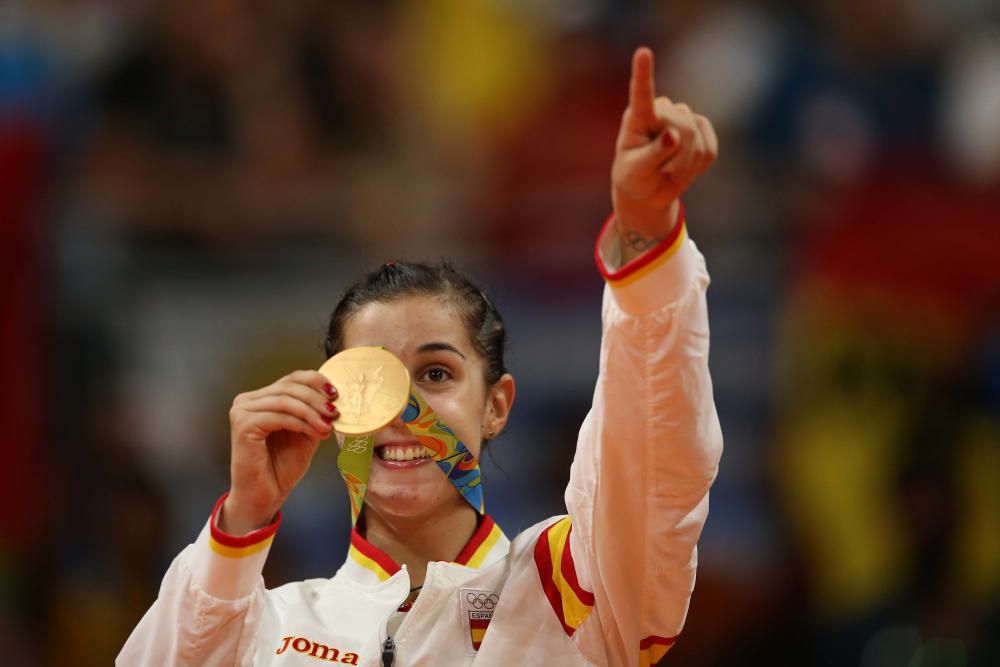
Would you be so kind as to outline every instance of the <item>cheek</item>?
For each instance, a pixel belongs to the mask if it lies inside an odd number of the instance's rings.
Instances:
[[[436,396],[425,396],[425,399],[444,424],[448,426],[473,453],[478,459],[480,447],[480,423],[482,415],[483,405],[474,397],[447,396],[438,395]]]

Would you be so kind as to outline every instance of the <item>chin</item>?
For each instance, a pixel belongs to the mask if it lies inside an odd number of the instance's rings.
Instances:
[[[434,515],[439,509],[450,504],[446,492],[451,489],[442,489],[440,484],[419,484],[383,483],[383,480],[371,479],[365,497],[365,503],[380,514],[402,518],[416,518]]]

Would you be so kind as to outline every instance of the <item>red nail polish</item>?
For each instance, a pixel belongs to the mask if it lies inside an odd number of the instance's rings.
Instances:
[[[676,140],[671,132],[668,130],[663,133],[662,138],[662,146],[668,149],[674,147],[676,143]]]
[[[330,401],[328,401],[324,404],[326,408],[330,413],[335,414],[337,413],[337,409],[335,405]]]
[[[323,415],[321,415],[321,418],[328,424],[332,424],[333,419],[334,418],[329,416]]]
[[[327,394],[333,397],[336,397],[337,391],[330,382],[324,383],[324,388]]]

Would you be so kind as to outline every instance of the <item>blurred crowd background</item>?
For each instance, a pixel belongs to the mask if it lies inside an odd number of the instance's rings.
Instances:
[[[0,492],[6,517],[0,538],[0,661],[5,665],[107,665],[151,602],[168,563],[195,536],[228,483],[228,407],[236,393],[269,383],[292,369],[319,367],[325,321],[350,278],[389,259],[451,259],[488,286],[509,323],[509,365],[520,383],[512,424],[484,461],[489,509],[509,535],[561,510],[563,484],[597,369],[601,283],[593,265],[592,242],[610,207],[609,172],[634,47],[647,43],[656,53],[658,91],[712,118],[721,140],[721,159],[685,197],[691,234],[707,257],[711,273],[712,371],[726,449],[701,545],[698,581],[685,631],[665,665],[1000,666],[1000,8],[994,0],[637,1],[617,0],[5,0],[0,6],[0,422],[3,426]],[[268,585],[332,574],[345,557],[350,513],[329,447],[289,501],[266,571]]]

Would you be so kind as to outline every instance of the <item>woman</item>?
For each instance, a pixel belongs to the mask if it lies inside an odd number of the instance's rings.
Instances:
[[[696,542],[707,515],[708,495],[722,449],[707,366],[708,330],[704,294],[709,280],[702,259],[686,235],[679,195],[715,159],[717,144],[711,125],[684,105],[653,97],[652,52],[642,47],[633,57],[629,107],[623,116],[612,173],[613,214],[598,237],[596,258],[606,280],[600,372],[592,410],[582,426],[566,498],[569,515],[545,520],[509,541],[429,460],[402,417],[372,435],[374,450],[362,511],[345,565],[330,579],[295,582],[267,592],[260,574],[280,519],[279,509],[338,420],[337,391],[318,371],[297,371],[262,389],[237,396],[232,408],[231,489],[219,502],[202,534],[171,565],[156,601],[122,649],[119,664],[248,665],[315,664],[315,660],[357,665],[622,665],[652,665],[669,649],[682,627],[695,577]],[[504,429],[514,400],[515,382],[503,367],[503,321],[482,292],[447,266],[389,265],[356,282],[335,310],[326,342],[328,354],[360,346],[382,346],[403,361],[421,397],[477,458],[483,443]]]

